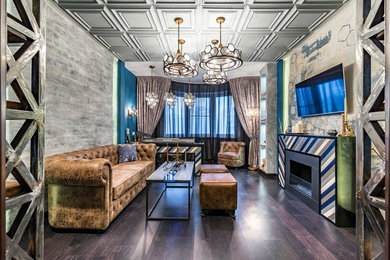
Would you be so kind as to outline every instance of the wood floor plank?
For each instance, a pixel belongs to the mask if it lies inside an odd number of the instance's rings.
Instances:
[[[235,259],[241,260],[260,259],[355,259],[355,241],[354,228],[338,228],[323,217],[310,209],[291,193],[278,187],[276,178],[248,171],[245,169],[231,170],[238,182],[238,207],[235,221],[226,216],[220,215],[201,217],[198,194],[198,178],[196,179],[194,193],[192,197],[192,215],[190,221],[145,221],[145,190],[141,192],[127,208],[117,217],[106,231],[102,234],[74,231],[60,232],[52,230],[46,220],[45,227],[45,259],[187,259],[220,259],[224,260]],[[163,206],[155,210],[157,214],[175,213],[175,208],[186,206],[186,193],[179,189],[175,189],[167,195],[162,197],[162,201],[171,212],[165,211]],[[151,190],[151,194],[157,195],[161,188],[156,187]]]

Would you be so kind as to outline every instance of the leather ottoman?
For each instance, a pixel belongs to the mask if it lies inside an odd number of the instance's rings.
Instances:
[[[200,199],[200,204],[202,211],[202,216],[206,215],[210,210],[224,210],[229,212],[234,219],[235,217],[235,211],[237,208],[237,182],[231,173],[202,173],[200,177],[199,189]]]
[[[202,164],[200,169],[200,173],[229,173],[229,171],[225,165],[221,164]]]

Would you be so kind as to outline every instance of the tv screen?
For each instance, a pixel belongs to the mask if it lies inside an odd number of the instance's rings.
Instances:
[[[343,68],[341,64],[319,74],[296,85],[296,93],[298,116],[302,117],[326,114],[339,113],[344,112],[345,87],[344,83]]]

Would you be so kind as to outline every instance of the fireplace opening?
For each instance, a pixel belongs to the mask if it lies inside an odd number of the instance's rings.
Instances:
[[[293,160],[290,160],[290,185],[294,186],[297,189],[301,191],[311,198],[312,194],[312,190],[311,186],[312,180],[312,170],[310,166],[303,164]]]
[[[320,163],[320,158],[317,156],[302,153],[290,150],[286,150],[286,188],[292,192],[311,208],[317,212],[319,212],[320,198],[319,179],[320,181],[320,171],[319,167]]]

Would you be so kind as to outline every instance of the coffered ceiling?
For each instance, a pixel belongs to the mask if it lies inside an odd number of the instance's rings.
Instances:
[[[223,16],[227,19],[223,26],[222,43],[232,42],[242,51],[244,61],[258,62],[262,61],[275,61],[295,45],[306,35],[315,28],[335,10],[341,6],[345,0],[201,0],[58,0],[57,2],[87,30],[118,57],[124,61],[161,61],[164,53],[175,53],[177,48],[177,26],[173,21],[175,17],[182,17],[184,21],[181,27],[182,35],[186,42],[183,48],[184,52],[188,52],[195,61],[199,59],[199,54],[212,39],[218,38],[218,25],[215,20],[219,16]]]

